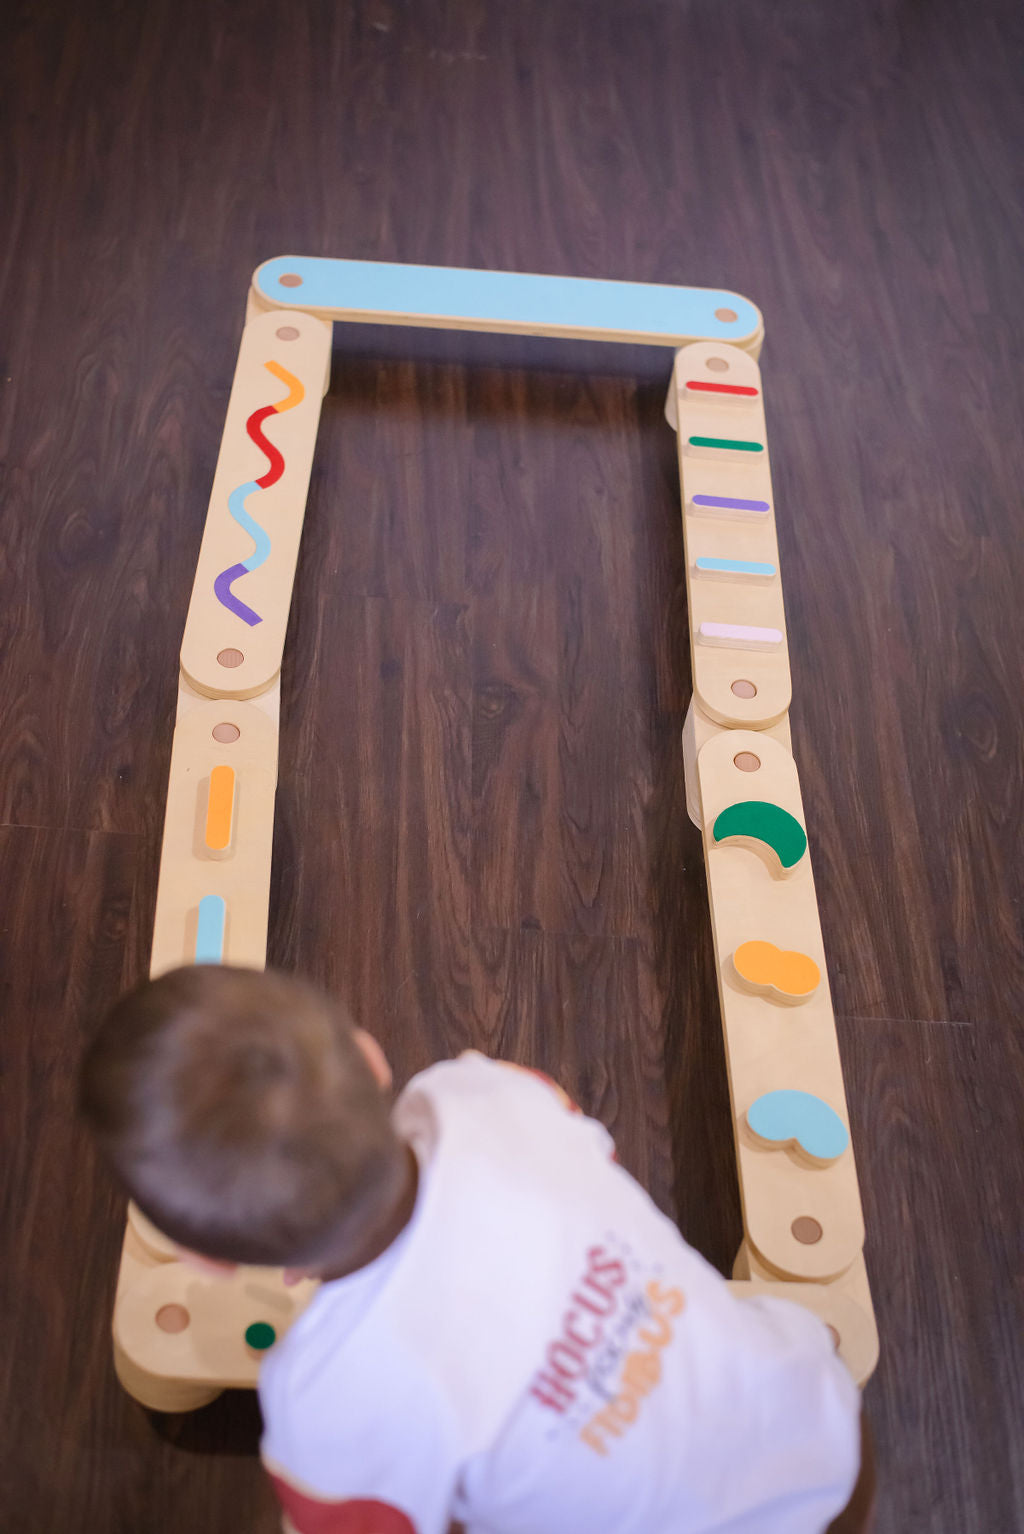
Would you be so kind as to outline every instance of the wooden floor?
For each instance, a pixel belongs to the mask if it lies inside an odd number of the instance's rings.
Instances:
[[[1010,1534],[1023,1527],[1024,859],[1024,461],[1021,272],[1024,243],[1024,15],[1014,0],[877,0],[872,6],[753,0],[300,0],[283,5],[154,0],[138,6],[22,0],[6,22],[0,76],[0,461],[0,981],[2,988],[0,1503],[5,1534],[270,1534],[276,1517],[254,1456],[259,1423],[252,1396],[227,1397],[191,1419],[149,1419],[115,1385],[106,1335],[123,1210],[71,1113],[76,1054],[97,1013],[146,967],[180,639],[252,267],[285,252],[728,286],[750,295],[766,314],[764,370],[794,673],[793,719],[863,1186],[883,1360],[868,1393],[883,1475],[877,1534]],[[469,1045],[547,1066],[616,1132],[624,1159],[714,1263],[729,1266],[741,1232],[700,843],[685,814],[679,737],[689,689],[675,442],[661,415],[670,355],[660,351],[338,327],[287,649],[271,959],[338,988],[393,1055],[400,1077]]]

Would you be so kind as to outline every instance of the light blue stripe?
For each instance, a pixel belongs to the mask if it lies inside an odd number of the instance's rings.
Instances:
[[[260,567],[270,555],[272,545],[269,537],[263,528],[251,518],[245,509],[245,502],[248,496],[261,488],[256,482],[248,482],[236,488],[230,495],[228,501],[229,512],[236,522],[252,537],[255,547],[252,554],[242,562],[246,570],[250,572]]]
[[[697,339],[739,342],[757,333],[761,319],[753,303],[730,291],[666,285],[375,262],[284,256],[265,262],[254,275],[257,292],[275,306],[314,310],[333,309],[358,311],[355,317],[393,323],[456,322],[510,324],[545,331],[558,330],[602,340],[602,332],[629,332],[649,338],[650,344],[679,345]],[[301,286],[282,286],[279,279],[288,273],[301,276]],[[736,312],[735,321],[718,320],[714,312],[722,307]]]
[[[696,561],[697,570],[704,571],[756,576],[774,577],[777,569],[772,563],[729,559],[700,556]]]
[[[195,963],[221,963],[223,959],[226,907],[224,899],[219,896],[209,895],[202,898],[199,902],[197,936],[195,954]]]

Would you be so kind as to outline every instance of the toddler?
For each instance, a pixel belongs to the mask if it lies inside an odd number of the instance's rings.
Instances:
[[[610,1136],[544,1077],[471,1053],[423,1071],[392,1103],[389,1068],[379,1047],[335,1001],[283,974],[200,964],[146,982],[116,1004],[86,1054],[80,1087],[83,1110],[113,1168],[142,1211],[193,1260],[212,1270],[240,1263],[271,1265],[322,1280],[310,1304],[261,1365],[262,1454],[291,1530],[298,1534],[444,1534],[454,1518],[471,1534],[816,1534],[865,1528],[850,1499],[862,1460],[859,1395],[820,1321],[802,1308],[773,1298],[738,1299],[615,1160]]]

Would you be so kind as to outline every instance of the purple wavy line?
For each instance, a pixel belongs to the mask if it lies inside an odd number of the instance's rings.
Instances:
[[[223,605],[250,626],[258,625],[263,620],[256,612],[238,599],[231,590],[232,582],[249,572],[244,564],[239,563],[222,572],[214,581],[214,594]]]

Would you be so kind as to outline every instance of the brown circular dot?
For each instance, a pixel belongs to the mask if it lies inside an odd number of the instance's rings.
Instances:
[[[839,1332],[833,1325],[826,1323],[827,1328],[832,1340],[834,1348],[838,1351],[841,1342],[841,1338]]]
[[[761,760],[755,753],[748,751],[740,751],[734,758],[734,763],[739,770],[746,772],[751,772],[759,770],[761,766]]]
[[[713,356],[707,359],[706,365],[708,369],[717,372],[724,372],[729,370],[729,363],[725,358],[717,356]]]
[[[733,323],[738,319],[738,315],[736,311],[727,307],[723,307],[715,310],[715,318],[724,323]]]
[[[243,652],[233,647],[228,647],[220,651],[217,656],[218,663],[225,668],[233,669],[241,665],[245,658]]]
[[[291,341],[297,339],[300,333],[297,327],[289,325],[285,325],[277,329],[275,333],[277,338],[283,341]]]
[[[212,732],[213,739],[222,744],[230,744],[238,740],[241,732],[237,726],[227,721],[214,726]]]
[[[303,282],[302,278],[299,274],[293,273],[285,273],[279,279],[279,285],[288,288],[295,288],[301,286]]]
[[[738,679],[731,684],[731,690],[737,697],[745,699],[751,699],[757,695],[757,688],[750,680]]]
[[[163,1305],[156,1313],[155,1320],[159,1329],[169,1334],[177,1334],[183,1332],[190,1324],[190,1315],[185,1306],[174,1303]]]
[[[808,1216],[800,1216],[795,1219],[791,1226],[791,1231],[795,1239],[802,1244],[807,1245],[815,1244],[822,1239],[823,1229],[821,1225],[815,1218]]]

